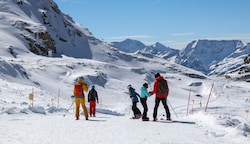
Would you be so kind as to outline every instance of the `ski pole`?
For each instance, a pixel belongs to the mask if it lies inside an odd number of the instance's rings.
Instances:
[[[69,110],[72,106],[74,102],[73,100],[72,103],[67,110],[63,116],[65,117]]]
[[[177,118],[178,118],[178,117],[172,106],[168,100],[167,101],[174,112]]]

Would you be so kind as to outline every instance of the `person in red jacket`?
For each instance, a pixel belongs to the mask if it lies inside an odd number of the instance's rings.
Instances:
[[[158,72],[155,76],[154,88],[152,92],[149,93],[152,95],[156,94],[154,110],[153,115],[153,120],[156,121],[157,119],[157,113],[160,101],[161,101],[164,107],[166,114],[166,116],[167,120],[171,120],[171,116],[167,103],[167,98],[169,93],[169,89],[167,81],[166,81]]]
[[[89,91],[88,96],[88,101],[90,105],[89,108],[90,117],[91,116],[93,115],[95,118],[96,114],[95,116],[96,112],[96,102],[99,103],[98,99],[98,95],[96,89],[95,91],[95,86],[93,85],[91,90]]]

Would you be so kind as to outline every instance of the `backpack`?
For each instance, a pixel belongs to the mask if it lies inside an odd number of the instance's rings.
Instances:
[[[168,92],[167,86],[167,82],[163,79],[159,81],[158,80],[159,85],[159,89],[160,88],[158,92],[156,93],[161,94],[167,94]]]
[[[95,90],[93,88],[89,93],[89,100],[91,101],[95,101],[96,99],[97,94]]]
[[[73,93],[77,96],[79,96],[83,95],[83,91],[82,84],[76,83],[74,87],[75,91],[75,93]]]

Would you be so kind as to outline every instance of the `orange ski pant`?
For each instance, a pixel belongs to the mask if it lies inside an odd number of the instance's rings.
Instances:
[[[87,108],[85,104],[85,98],[75,98],[76,109],[76,113],[75,114],[76,118],[79,118],[80,114],[80,104],[82,106],[84,113],[84,115],[87,119],[88,115],[88,111]]]
[[[96,112],[96,101],[92,101],[88,102],[90,103],[90,112],[89,110],[91,116],[93,113],[95,116]]]

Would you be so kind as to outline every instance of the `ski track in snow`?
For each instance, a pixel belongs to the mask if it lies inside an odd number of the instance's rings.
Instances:
[[[248,144],[250,140],[250,124],[249,119],[250,97],[249,83],[227,79],[223,76],[207,76],[202,73],[175,63],[175,58],[166,60],[149,54],[145,55],[138,53],[125,54],[106,42],[96,39],[88,30],[73,22],[69,16],[64,14],[58,15],[54,8],[56,8],[52,1],[46,0],[25,0],[23,5],[18,5],[16,1],[1,0],[0,20],[0,63],[0,144],[131,144]],[[152,90],[154,82],[154,75],[157,71],[168,80],[170,91],[168,99],[171,103],[170,110],[173,120],[193,122],[195,124],[154,122],[143,122],[139,120],[132,120],[131,101],[128,95],[127,85],[132,84],[138,94],[143,83],[147,82],[149,86],[148,91]],[[76,121],[74,115],[74,104],[65,117],[63,116],[72,102],[71,98],[73,85],[79,76],[83,76],[89,86],[95,85],[100,99],[97,109],[97,117],[90,117],[87,122],[81,114],[80,120]],[[47,40],[41,40],[39,34],[48,32],[56,44],[56,57],[47,57],[36,55],[30,52],[29,46],[39,45],[43,46]],[[213,59],[212,66],[214,73],[228,72],[242,62],[244,55],[237,57],[230,57],[218,63]],[[148,99],[148,117],[152,119],[154,104],[154,95]],[[207,111],[203,112],[213,83],[214,85]],[[212,60],[209,56],[204,54],[199,61],[205,61],[204,66],[208,66],[207,61]],[[158,118],[163,117],[163,108],[161,103],[158,110]],[[30,93],[34,94],[34,106],[28,98]],[[227,76],[238,78],[238,70]],[[189,90],[191,94],[189,109],[187,109]],[[46,50],[39,49],[42,55],[46,54]],[[236,51],[233,55],[238,56],[242,52]],[[138,102],[138,107],[142,112],[142,106]],[[45,18],[49,24],[44,24]],[[176,111],[178,118],[174,115]]]
[[[76,121],[73,113],[70,113],[64,117],[61,115],[50,115],[45,116],[37,114],[33,115],[17,115],[13,116],[5,115],[1,116],[1,122],[0,126],[5,130],[0,132],[0,138],[4,143],[1,144],[9,143],[14,144],[32,144],[36,143],[51,144],[92,143],[100,143],[105,144],[116,143],[125,144],[129,143],[144,144],[163,144],[167,143],[180,144],[184,143],[186,144],[201,143],[205,144],[216,143],[230,143],[224,135],[223,132],[218,131],[210,133],[204,125],[196,124],[168,123],[152,122],[154,121],[144,122],[140,120],[132,120],[125,116],[117,116],[102,114],[100,114],[96,117],[90,117],[87,122],[82,114],[80,120]],[[204,135],[208,135],[205,138]],[[222,133],[221,135],[217,133]]]
[[[128,103],[118,103],[120,106],[112,105],[107,105],[101,104],[97,106],[97,117],[90,117],[88,122],[85,120],[83,114],[77,122],[74,117],[74,105],[69,110],[69,112],[64,118],[63,115],[71,103],[68,101],[61,100],[61,108],[57,108],[49,101],[51,97],[44,97],[44,91],[36,89],[37,94],[35,102],[35,106],[31,108],[26,96],[33,87],[27,86],[21,86],[18,84],[8,83],[2,80],[1,86],[0,101],[1,105],[0,114],[0,125],[1,129],[0,134],[0,144],[4,144],[8,143],[15,144],[32,144],[36,143],[49,144],[72,144],[76,143],[107,144],[114,143],[125,144],[129,143],[144,144],[204,144],[229,144],[248,143],[250,134],[249,125],[246,115],[244,111],[249,105],[247,93],[241,93],[241,97],[229,97],[225,94],[217,96],[212,96],[209,105],[207,113],[204,113],[205,106],[200,107],[198,103],[201,98],[193,97],[197,103],[190,102],[189,115],[186,116],[186,106],[183,102],[179,105],[175,105],[174,110],[178,115],[178,119],[170,106],[173,121],[174,120],[192,122],[196,124],[152,122],[143,122],[140,120],[132,120],[128,117],[132,115],[130,107],[124,106]],[[152,112],[154,105],[154,98],[148,98],[148,104],[149,110],[148,115],[152,120]],[[160,104],[158,111],[158,118],[164,118],[163,106]],[[138,107],[142,110],[141,104],[139,102]],[[129,101],[131,100],[123,98],[124,101]],[[171,103],[176,101],[170,99]],[[118,97],[117,101],[122,100]],[[233,93],[232,90],[227,93]],[[121,107],[122,111],[118,108]]]

